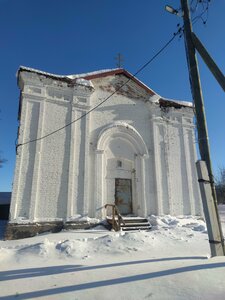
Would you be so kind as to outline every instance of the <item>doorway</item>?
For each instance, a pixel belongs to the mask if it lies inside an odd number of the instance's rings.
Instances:
[[[115,178],[115,203],[119,210],[122,215],[125,215],[132,214],[132,181],[131,179],[127,179]]]

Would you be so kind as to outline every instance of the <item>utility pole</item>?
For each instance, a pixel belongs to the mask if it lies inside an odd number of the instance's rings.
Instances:
[[[188,0],[181,0],[181,7],[183,12],[184,30],[185,46],[186,50],[187,60],[189,71],[190,82],[192,94],[195,106],[197,126],[199,148],[201,160],[206,162],[207,169],[209,177],[209,182],[211,186],[211,191],[213,199],[214,204],[213,208],[214,214],[214,218],[210,218],[210,212],[205,210],[207,206],[203,205],[208,230],[211,234],[209,238],[212,254],[214,256],[218,256],[225,255],[223,235],[219,218],[215,188],[214,180],[210,156],[210,152],[208,138],[208,133],[205,114],[203,97],[202,94],[197,60],[195,48],[192,38],[192,25],[190,19],[190,15],[189,11]],[[215,233],[219,231],[219,235]],[[219,243],[221,247],[217,247]]]

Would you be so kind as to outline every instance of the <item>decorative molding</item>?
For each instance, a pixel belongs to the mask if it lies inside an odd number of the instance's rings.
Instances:
[[[127,123],[122,121],[117,121],[104,127],[102,131],[100,133],[98,139],[97,146],[97,150],[104,150],[107,142],[109,138],[113,135],[113,137],[123,137],[129,141],[131,142],[131,144],[135,146],[138,155],[139,154],[144,155],[144,154],[148,155],[148,150],[146,145],[143,139],[136,129],[134,127]]]

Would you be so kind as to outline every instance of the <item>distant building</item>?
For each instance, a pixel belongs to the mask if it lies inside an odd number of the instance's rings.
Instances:
[[[11,197],[11,192],[0,192],[0,220],[8,220],[9,218],[9,213]]]
[[[27,236],[50,229],[57,230],[68,225],[86,226],[91,218],[104,218],[106,213],[104,207],[108,203],[115,203],[123,215],[131,214],[144,217],[151,214],[192,215],[203,215],[195,167],[196,154],[194,138],[193,108],[191,103],[164,99],[124,69],[105,70],[85,74],[66,76],[59,76],[24,67],[18,70],[18,83],[21,91],[19,115],[20,122],[18,144],[26,144],[18,147],[12,197],[10,225],[7,230],[8,238]],[[49,136],[48,134],[60,128],[64,128]],[[26,143],[45,136],[45,138],[30,143]],[[90,109],[94,110],[82,118]]]

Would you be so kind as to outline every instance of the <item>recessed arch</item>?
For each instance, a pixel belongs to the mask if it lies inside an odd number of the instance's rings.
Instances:
[[[138,155],[147,156],[148,154],[148,150],[146,145],[143,139],[136,129],[132,126],[129,124],[125,122],[121,122],[117,121],[107,126],[100,132],[97,144],[97,150],[102,151],[104,151],[109,141],[109,139],[120,137],[125,139],[125,140],[129,141],[136,151],[137,156]]]
[[[132,195],[134,196],[132,199],[134,208],[133,213],[144,216],[146,214],[145,180],[145,160],[148,156],[148,149],[143,139],[136,129],[128,123],[121,121],[117,121],[103,128],[99,135],[97,143],[96,152],[96,191],[95,195],[96,211],[99,212],[99,217],[102,217],[103,208],[106,203],[111,203],[114,195],[113,190],[115,187],[115,182],[116,178],[132,179]],[[117,168],[117,162],[118,159],[125,163],[124,168]],[[112,169],[112,162],[115,162]],[[121,155],[117,155],[119,151]],[[112,152],[112,149],[117,150]]]

